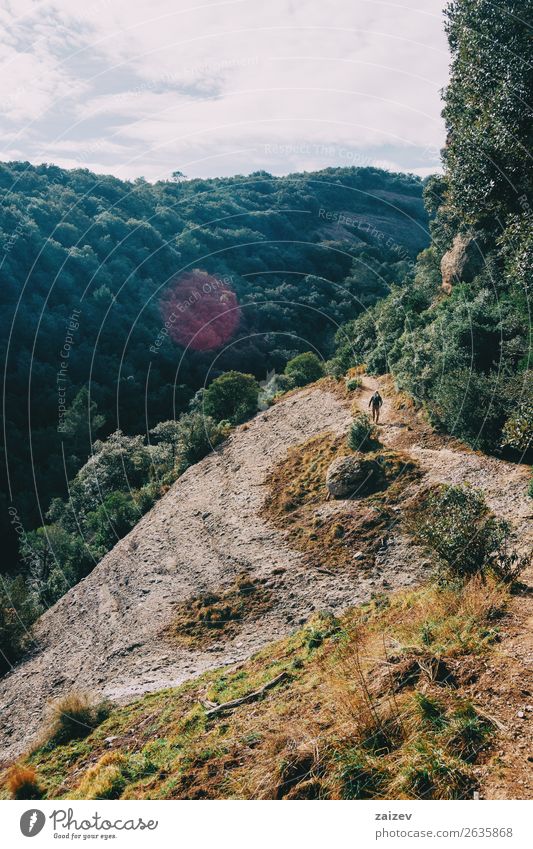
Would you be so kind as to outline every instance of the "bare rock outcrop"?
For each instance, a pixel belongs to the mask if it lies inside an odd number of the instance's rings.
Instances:
[[[377,472],[377,467],[375,463],[359,454],[338,458],[332,462],[328,469],[326,477],[326,485],[330,496],[334,499],[345,499],[364,496],[368,493]]]
[[[465,234],[459,233],[455,237],[451,248],[443,256],[441,261],[442,288],[447,294],[451,293],[454,285],[460,282],[470,282],[481,267],[481,258],[478,246],[472,234]]]

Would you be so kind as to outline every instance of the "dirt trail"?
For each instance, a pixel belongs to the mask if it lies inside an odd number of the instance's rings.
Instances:
[[[48,700],[74,689],[104,693],[112,699],[127,700],[147,691],[175,685],[209,668],[239,662],[267,643],[292,631],[316,609],[340,610],[368,599],[372,591],[412,584],[424,575],[424,562],[399,539],[377,554],[373,574],[361,575],[308,568],[303,555],[289,547],[285,535],[261,518],[267,473],[294,446],[321,432],[346,433],[352,418],[347,403],[325,388],[311,387],[286,398],[235,431],[220,449],[187,471],[143,519],[103,560],[86,579],[72,589],[36,623],[34,654],[0,682],[1,743],[3,761],[15,757],[38,735]],[[411,453],[427,473],[427,479],[448,482],[468,481],[484,490],[495,511],[511,520],[525,547],[531,505],[525,494],[528,470],[457,448],[456,442],[436,437],[410,408],[397,409],[387,382],[381,382],[384,404],[379,438],[388,446]],[[274,602],[260,620],[243,621],[237,636],[201,650],[177,647],[162,636],[174,615],[176,604],[204,591],[220,591],[245,570],[253,577],[264,580]],[[357,402],[364,410],[377,381],[366,376]]]
[[[368,402],[375,389],[379,388],[384,401],[380,417],[379,432],[380,441],[388,448],[405,451],[418,462],[426,474],[426,483],[468,484],[483,491],[488,504],[495,514],[508,520],[513,526],[516,546],[523,552],[530,551],[533,544],[533,503],[527,495],[530,471],[528,467],[506,462],[471,450],[452,438],[437,435],[415,410],[407,404],[403,409],[398,407],[398,396],[393,393],[389,380],[374,378],[365,374],[361,393],[356,404],[368,413]]]
[[[495,717],[503,727],[499,733],[493,753],[479,771],[480,799],[533,799],[533,568],[529,568],[521,577],[522,587],[512,600],[508,614],[501,626],[501,640],[486,660],[482,660],[480,674],[466,694],[490,716]],[[389,447],[405,450],[418,461],[427,474],[426,482],[456,484],[467,483],[482,490],[490,507],[495,514],[508,520],[513,527],[514,544],[519,551],[529,554],[533,547],[533,501],[526,495],[530,473],[530,468],[505,462],[467,449],[455,440],[438,436],[410,409],[399,410],[396,405],[397,397],[391,394],[389,382],[365,376],[363,389],[357,404],[364,410],[374,389],[380,388],[384,401],[379,429],[381,441]]]

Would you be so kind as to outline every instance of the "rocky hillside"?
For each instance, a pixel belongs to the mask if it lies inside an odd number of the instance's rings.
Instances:
[[[221,665],[233,670],[260,648],[303,627],[316,613],[330,615],[417,583],[423,586],[428,576],[428,558],[405,532],[397,518],[434,483],[468,483],[482,490],[492,511],[512,522],[517,547],[524,552],[531,546],[531,502],[527,495],[527,469],[478,454],[451,440],[437,436],[405,400],[396,397],[386,379],[380,383],[385,399],[379,437],[387,456],[396,458],[395,480],[386,492],[355,500],[327,501],[323,488],[322,454],[328,463],[338,454],[351,420],[350,406],[365,409],[377,381],[366,376],[354,402],[341,385],[328,380],[290,395],[236,431],[218,451],[187,471],[137,527],[104,558],[93,573],[64,597],[38,621],[33,654],[1,683],[3,753],[5,762],[20,754],[40,735],[48,702],[72,691],[89,691],[125,704],[145,692],[172,687]],[[522,687],[522,701],[531,698],[531,647],[517,630],[509,644],[514,652],[503,696],[494,693],[499,712],[522,713],[518,728],[523,735],[527,718],[516,696],[505,705],[511,686]],[[290,501],[277,516],[275,494],[292,485]],[[516,615],[528,618],[523,605]],[[292,510],[298,521],[291,524]]]
[[[375,575],[356,580],[352,574],[337,575],[325,569],[307,570],[301,554],[288,546],[282,534],[261,517],[266,474],[290,447],[324,431],[345,434],[351,418],[347,406],[335,394],[320,388],[300,391],[238,429],[219,450],[186,472],[125,539],[119,542],[91,574],[41,617],[35,629],[35,646],[31,657],[0,682],[3,755],[13,755],[25,747],[39,729],[47,701],[73,689],[96,690],[117,700],[175,684],[214,666],[236,662],[306,620],[316,608],[337,610],[365,599],[380,580],[408,582],[418,575],[416,562],[401,576],[389,575],[385,566]],[[259,622],[245,616],[236,635],[220,644],[196,647],[176,645],[168,631],[179,606],[198,594],[223,591],[242,574],[263,587],[270,597]]]

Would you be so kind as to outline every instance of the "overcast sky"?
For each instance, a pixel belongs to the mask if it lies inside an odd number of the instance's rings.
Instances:
[[[218,2],[195,0],[55,0],[0,0],[0,23],[4,32],[0,53],[0,90],[2,106],[2,159],[27,159],[34,163],[52,162],[68,168],[82,167],[127,178],[165,179],[176,169],[191,177],[241,174],[261,169],[277,174],[340,165],[373,165],[425,175],[439,169],[439,151],[444,139],[440,95],[448,74],[448,56],[441,9],[444,0],[225,0]]]

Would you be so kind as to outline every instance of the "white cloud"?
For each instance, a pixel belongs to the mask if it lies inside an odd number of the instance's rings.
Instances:
[[[337,0],[333,5],[314,0],[228,0],[206,3],[190,0],[98,0],[86,5],[77,0],[52,0],[39,4],[17,2],[17,18],[7,5],[0,14],[8,35],[0,59],[0,71],[6,70],[3,95],[8,131],[18,130],[17,144],[30,160],[82,163],[125,176],[163,177],[177,168],[192,176],[266,169],[276,173],[332,164],[385,161],[422,174],[436,169],[436,151],[444,140],[439,91],[447,80],[448,57],[442,27],[441,0]],[[328,162],[327,146],[334,148]]]

